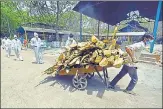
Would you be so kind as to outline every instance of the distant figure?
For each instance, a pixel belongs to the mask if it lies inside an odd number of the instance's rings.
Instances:
[[[24,42],[24,38],[22,34],[20,32],[19,36],[20,34],[19,39],[19,41],[20,39],[22,46]]]
[[[6,41],[5,36],[2,40],[2,41],[1,45],[4,50],[5,48],[5,39]]]
[[[24,42],[24,46],[25,50],[27,50],[27,46],[28,42],[25,38]]]
[[[35,54],[36,62],[38,64],[43,64],[43,58],[42,54],[43,56],[41,48],[42,44],[43,45],[40,38],[39,38],[37,33],[35,31],[34,36],[31,40],[31,45],[33,49]]]
[[[105,38],[103,35],[100,40],[102,41],[106,39]]]
[[[7,37],[5,37],[2,41],[2,48],[6,50],[6,56],[9,58],[11,55],[12,44],[11,40]]]
[[[14,50],[15,54],[17,58],[17,60],[22,61],[23,61],[22,57],[20,55],[21,50],[22,46],[21,41],[16,37],[18,36],[14,35],[14,39],[12,41],[12,46]]]
[[[66,45],[64,46],[68,47],[73,44],[77,44],[78,43],[74,40],[73,35],[74,34],[70,34],[67,41],[66,40]]]

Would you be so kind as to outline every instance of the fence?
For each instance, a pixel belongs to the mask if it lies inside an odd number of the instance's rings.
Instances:
[[[44,43],[46,47],[45,49],[58,48],[62,47],[63,45],[64,47],[66,42],[61,42],[61,46],[59,41],[47,42],[43,40]],[[31,44],[29,42],[28,44],[28,48],[31,48]]]

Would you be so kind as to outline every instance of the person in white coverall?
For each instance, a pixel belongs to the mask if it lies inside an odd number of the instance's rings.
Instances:
[[[6,37],[2,40],[2,46],[4,50],[5,48],[6,52],[7,57],[10,57],[11,53],[12,44],[10,39]]]
[[[66,42],[65,47],[68,47],[72,44],[77,44],[77,42],[73,39],[73,35],[71,34],[70,34],[67,41]]]
[[[5,41],[7,38],[7,36],[5,40],[5,36],[2,40],[2,48],[5,49]]]
[[[16,35],[14,35],[14,39],[12,41],[12,46],[14,51],[17,58],[17,60],[23,61],[22,56],[20,56],[20,53],[22,45],[20,40],[18,39]]]
[[[42,43],[40,38],[39,38],[37,33],[35,31],[34,36],[31,40],[31,45],[33,49],[35,54],[36,62],[38,64],[43,64],[43,57],[42,54],[43,56],[42,51],[41,47],[43,43]]]

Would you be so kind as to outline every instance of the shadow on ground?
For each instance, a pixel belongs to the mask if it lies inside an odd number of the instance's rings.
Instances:
[[[105,85],[104,84],[96,74],[92,79],[88,79],[88,85],[86,89],[83,91],[86,91],[88,95],[92,95],[94,93],[92,92],[97,92],[96,98],[97,97],[102,98],[106,90],[107,91],[111,91],[118,92],[116,91],[121,91],[123,90],[118,87],[120,86],[116,86],[115,89],[116,90],[111,90],[107,89]],[[52,82],[53,80],[53,83],[49,86],[55,86],[55,84],[57,84],[61,85],[61,87],[65,90],[69,90],[71,92],[77,91],[77,89],[72,86],[72,80],[73,76],[58,76],[52,77],[54,76],[49,76],[47,77],[43,80],[36,86],[34,87],[37,87],[42,84],[49,83],[47,82]]]

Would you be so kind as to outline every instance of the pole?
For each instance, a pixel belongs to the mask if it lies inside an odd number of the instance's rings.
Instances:
[[[82,13],[80,13],[80,42],[82,42]]]
[[[154,48],[154,44],[156,40],[157,33],[158,25],[160,14],[162,3],[162,2],[163,1],[159,0],[157,11],[156,15],[156,19],[155,20],[153,33],[154,39],[150,46],[150,53],[152,53]]]
[[[46,38],[45,37],[45,33],[43,31],[43,35],[44,41]]]
[[[108,27],[107,36],[107,40],[109,36],[109,25],[108,23]]]
[[[98,38],[100,38],[99,35],[100,24],[100,20],[98,20]]]
[[[25,39],[27,40],[28,39],[27,36],[26,29],[25,31]]]
[[[59,16],[59,1],[57,1],[57,21],[56,26],[57,24],[56,33],[56,37],[58,42],[59,40],[59,44],[61,47],[61,43],[58,32],[58,28],[59,24],[58,26]]]
[[[25,38],[27,42],[25,45],[25,47],[28,47],[28,38],[26,30],[25,31]]]

